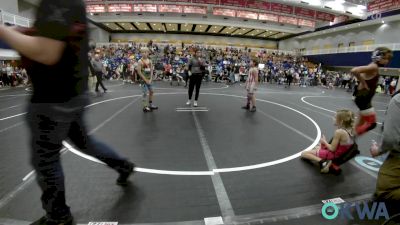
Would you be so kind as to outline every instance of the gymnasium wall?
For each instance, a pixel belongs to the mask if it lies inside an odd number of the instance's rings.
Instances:
[[[18,14],[18,1],[14,0],[0,0],[0,9],[7,12],[15,14]]]
[[[18,11],[19,11],[18,15],[23,17],[31,19],[35,19],[36,13],[36,6],[28,2],[22,0],[18,0]]]
[[[89,40],[95,43],[102,42],[100,43],[109,42],[110,34],[110,33],[95,25],[91,23],[89,23]]]
[[[327,66],[356,66],[365,65],[371,62],[371,52],[359,52],[355,53],[342,53],[330,54],[314,55],[310,55],[306,57],[311,61],[318,63],[322,63],[322,65]],[[400,51],[395,51],[394,56],[391,62],[387,67],[390,68],[400,68]]]
[[[338,48],[339,44],[343,44],[343,47],[349,47],[350,42],[356,46],[393,43],[399,43],[400,39],[400,32],[397,31],[400,29],[400,21],[395,21],[383,24],[378,24],[345,31],[341,31],[333,33],[325,34],[313,37],[300,39],[301,38],[296,37],[286,40],[280,42],[278,47],[282,50],[292,50],[299,49],[314,50],[319,49]]]
[[[273,41],[259,40],[255,39],[239,38],[218,36],[204,35],[175,34],[149,34],[145,33],[125,34],[115,33],[117,34],[111,34],[112,41],[118,42],[116,41],[126,42],[130,41],[139,42],[146,42],[149,40],[170,42],[175,43],[180,45],[183,42],[187,44],[195,44],[199,43],[213,45],[239,46],[244,46],[256,48],[260,48],[277,49],[277,42]]]

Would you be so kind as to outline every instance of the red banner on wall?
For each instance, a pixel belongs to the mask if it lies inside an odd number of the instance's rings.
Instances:
[[[221,5],[234,6],[241,7],[245,7],[246,3],[246,0],[221,0]]]
[[[236,12],[236,16],[242,18],[252,19],[257,20],[258,18],[258,13],[254,12],[248,11],[237,10]]]
[[[203,4],[219,5],[219,0],[192,0],[192,3]]]
[[[184,8],[180,5],[158,5],[158,12],[176,13],[182,13],[183,9],[181,8]]]
[[[294,25],[298,25],[298,21],[297,18],[293,17],[281,16],[279,16],[279,22],[281,23],[285,23]]]
[[[298,19],[298,25],[301,26],[313,27],[314,29],[315,25],[315,21],[308,20],[304,19]]]
[[[317,11],[316,14],[316,19],[326,21],[333,22],[335,18],[335,15],[329,13],[321,12]]]
[[[308,9],[299,7],[295,7],[295,15],[305,17],[311,18],[315,18],[316,12],[315,10]]]
[[[344,22],[350,19],[350,17],[346,15],[338,15],[340,16],[335,16],[335,18],[332,25]]]
[[[191,3],[191,0],[164,0],[167,2],[178,2],[187,3]]]
[[[367,8],[368,12],[372,12],[376,11],[377,12],[381,12],[400,8],[400,1],[398,0],[374,0],[369,2]]]
[[[277,3],[271,3],[271,11],[280,13],[293,14],[294,8],[293,6]]]
[[[207,12],[207,7],[203,6],[185,6],[183,7],[183,11],[184,13],[199,14],[206,14]]]
[[[259,13],[259,20],[262,20],[275,22],[279,22],[279,16],[274,14]]]
[[[271,6],[271,3],[257,0],[247,0],[246,5],[246,7],[251,8],[263,10],[269,11]]]
[[[108,7],[108,12],[133,12],[133,5],[129,4],[109,4]]]
[[[216,7],[214,7],[213,10],[213,15],[225,16],[234,17],[236,16],[236,11],[231,9],[222,8]]]
[[[157,5],[153,4],[134,4],[134,12],[157,12]]]
[[[99,13],[106,12],[106,6],[102,4],[103,5],[97,4],[99,5],[87,5],[86,7],[86,11],[89,13]]]

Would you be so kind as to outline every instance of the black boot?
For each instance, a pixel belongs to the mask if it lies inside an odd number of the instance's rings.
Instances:
[[[126,186],[128,184],[128,180],[129,176],[131,176],[134,172],[135,164],[132,163],[127,161],[125,164],[125,168],[122,169],[117,172],[119,172],[119,176],[116,183],[121,186]]]

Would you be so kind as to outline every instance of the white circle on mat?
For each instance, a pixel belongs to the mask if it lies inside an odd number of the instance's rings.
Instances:
[[[140,172],[157,174],[170,175],[213,175],[216,173],[223,173],[241,171],[250,170],[267,167],[284,163],[299,157],[303,151],[311,150],[313,148],[318,144],[321,137],[321,132],[320,128],[316,122],[307,115],[295,109],[285,105],[278,103],[266,100],[260,99],[256,100],[260,102],[268,103],[288,109],[297,113],[301,115],[307,119],[312,122],[317,131],[317,135],[315,139],[311,145],[295,154],[279,159],[271,161],[258,164],[251,165],[239,167],[225,168],[214,169],[211,171],[182,171],[160,170],[145,168],[135,168],[135,171]],[[104,163],[97,159],[91,156],[85,154],[74,148],[67,142],[63,141],[64,146],[70,151],[75,154],[79,156],[87,159],[94,162],[104,164]],[[97,102],[86,106],[87,108],[104,103],[128,98],[140,97],[143,95],[133,95],[129,96],[125,96],[106,100]],[[246,97],[234,95],[215,93],[202,93],[202,95],[210,95],[232,97],[245,99]],[[158,93],[154,95],[167,95],[188,94],[186,93],[177,92],[179,93]]]

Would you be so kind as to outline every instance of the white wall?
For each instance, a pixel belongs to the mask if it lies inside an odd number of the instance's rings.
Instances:
[[[109,42],[109,32],[108,32],[97,26],[89,22],[89,37],[90,41],[97,43],[98,42]]]
[[[18,15],[24,17],[31,19],[35,19],[36,13],[36,6],[32,4],[22,0],[18,0],[18,8],[19,12]]]
[[[148,42],[145,40],[152,40],[156,42],[165,41],[175,41],[180,44],[183,40],[184,43],[191,43],[195,44],[197,43],[208,44],[213,43],[219,45],[245,46],[251,47],[255,47],[275,49],[277,48],[277,42],[273,41],[270,41],[254,39],[228,37],[218,36],[200,35],[178,34],[158,34],[136,33],[125,34],[119,33],[114,33],[116,34],[111,34],[112,40],[116,41],[120,40],[122,42],[134,41],[135,42]]]
[[[349,47],[349,42],[355,42],[355,45],[363,45],[363,41],[373,40],[375,44],[400,43],[400,32],[398,32],[400,28],[400,21],[389,22],[389,23],[373,25],[371,26],[354,29],[321,35],[309,38],[300,39],[297,37],[282,41],[279,44],[279,48],[282,50],[292,50],[304,48],[307,50],[311,50],[314,48],[324,49],[327,45],[331,45],[333,48],[337,48],[339,43],[343,43],[345,47]]]
[[[1,9],[7,12],[15,14],[18,14],[18,2],[15,0],[0,0],[0,9]]]

